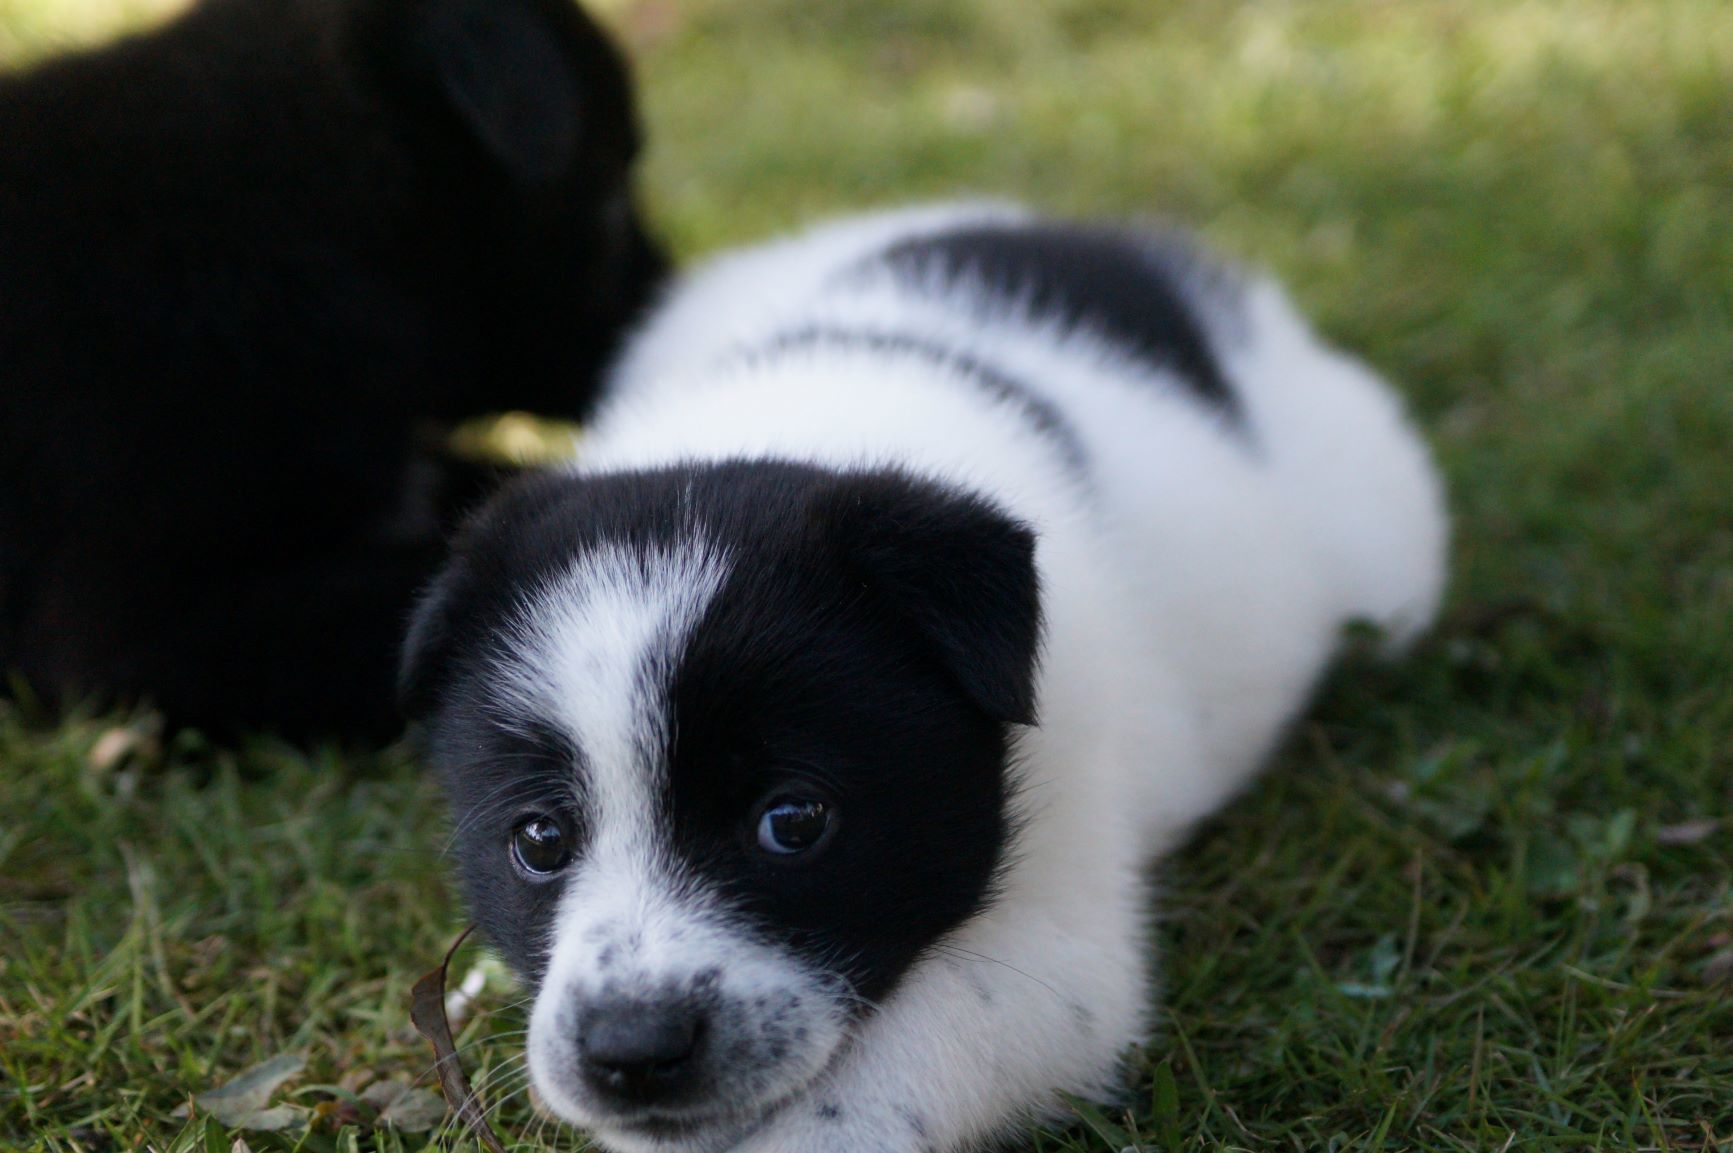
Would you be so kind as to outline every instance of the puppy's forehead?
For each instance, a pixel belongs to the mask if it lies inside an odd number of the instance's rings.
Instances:
[[[600,802],[647,789],[667,746],[666,686],[686,641],[728,574],[727,556],[699,535],[662,545],[600,542],[581,553],[565,570],[530,593],[512,629],[498,684],[505,698],[500,703],[516,714],[534,716],[556,728],[579,749],[590,788]]]

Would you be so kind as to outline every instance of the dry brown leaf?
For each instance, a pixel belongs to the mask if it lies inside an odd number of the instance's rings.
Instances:
[[[470,1086],[459,1061],[445,1009],[445,989],[450,962],[458,949],[474,930],[473,924],[464,931],[449,949],[440,965],[420,978],[413,986],[410,1009],[411,1019],[419,1033],[431,1043],[435,1054],[435,1066],[446,1101],[458,1117],[491,1153],[507,1153],[486,1119],[485,1112]]]

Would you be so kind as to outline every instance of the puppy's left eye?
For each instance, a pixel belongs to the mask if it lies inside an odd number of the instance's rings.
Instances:
[[[824,802],[810,798],[780,798],[767,805],[762,812],[757,825],[757,844],[766,852],[780,856],[789,856],[811,851],[825,840],[833,822],[832,808]]]
[[[571,855],[568,838],[559,822],[549,816],[535,816],[519,824],[514,831],[512,841],[512,854],[519,867],[528,874],[543,876],[557,872],[569,862]]]

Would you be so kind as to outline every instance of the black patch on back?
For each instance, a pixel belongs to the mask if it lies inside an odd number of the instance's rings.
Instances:
[[[1025,305],[1031,314],[1093,331],[1147,362],[1171,370],[1189,385],[1193,395],[1209,408],[1237,422],[1242,418],[1239,400],[1222,372],[1181,277],[1197,273],[1197,258],[1179,247],[1165,255],[1155,237],[1109,226],[1039,221],[980,224],[900,242],[876,259],[911,278],[974,279],[997,298]]]
[[[661,815],[686,866],[771,939],[846,977],[865,999],[883,998],[918,957],[989,902],[1010,835],[1006,770],[1010,727],[1030,714],[1040,625],[1031,533],[981,499],[893,472],[842,474],[803,465],[753,460],[592,478],[552,477],[517,486],[474,523],[457,545],[456,559],[421,608],[405,660],[406,699],[424,722],[432,759],[446,777],[457,821],[466,822],[509,768],[478,764],[502,631],[521,609],[523,594],[598,545],[621,545],[646,554],[706,541],[727,551],[732,568],[668,674],[668,783]],[[478,921],[520,972],[537,975],[554,906],[512,893],[531,886],[512,872],[504,848],[510,814],[500,810],[462,842],[463,872]],[[784,792],[820,794],[836,807],[835,834],[810,860],[771,858],[755,844],[756,806]]]

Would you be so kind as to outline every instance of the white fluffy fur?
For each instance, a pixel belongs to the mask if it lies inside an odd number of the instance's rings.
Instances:
[[[1046,633],[1037,694],[1041,724],[1016,739],[1023,829],[1001,897],[910,972],[885,1003],[770,1122],[728,1146],[742,1153],[858,1153],[972,1148],[1069,1092],[1091,1094],[1112,1084],[1121,1051],[1146,1036],[1151,980],[1144,868],[1244,785],[1306,699],[1350,619],[1368,618],[1400,645],[1433,618],[1444,578],[1447,527],[1438,481],[1397,400],[1360,364],[1320,345],[1271,283],[1197,293],[1219,358],[1246,411],[1246,433],[1227,428],[1176,383],[1092,336],[1032,321],[1014,306],[984,316],[981,301],[927,294],[889,276],[843,272],[889,242],[962,221],[1017,216],[1012,206],[957,205],[870,216],[722,258],[691,277],[628,351],[607,410],[585,441],[584,471],[766,454],[835,466],[890,464],[973,488],[1036,528]],[[1082,485],[1023,416],[940,364],[832,346],[762,357],[739,353],[794,327],[823,323],[925,335],[1009,368],[1062,410],[1090,455],[1091,482]],[[563,909],[545,1001],[582,974],[559,950],[594,923],[578,887]],[[625,872],[606,886],[609,906],[654,892],[645,843],[602,854]],[[677,595],[649,580],[638,599],[688,619],[716,585],[715,571],[698,566],[702,596]],[[538,1004],[530,1045],[532,1071],[558,1056],[538,1049],[555,1007]],[[629,725],[611,699],[579,727]],[[620,651],[615,681],[643,658]],[[582,1111],[551,1094],[555,1109],[581,1122]],[[586,607],[576,632],[602,629]],[[644,606],[610,611],[643,624]],[[812,1106],[825,1100],[841,1106],[835,1118]],[[629,649],[648,643],[605,630]]]

